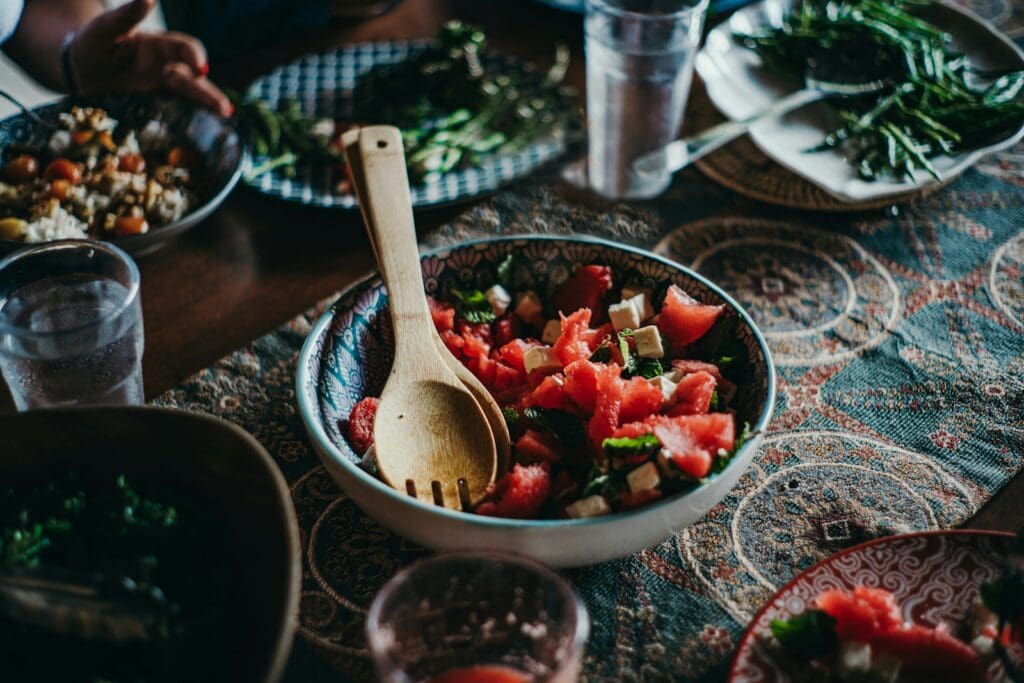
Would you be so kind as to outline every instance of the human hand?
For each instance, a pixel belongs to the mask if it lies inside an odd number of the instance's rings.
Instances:
[[[209,70],[206,53],[200,41],[191,36],[177,32],[147,33],[138,30],[138,25],[154,7],[156,0],[133,0],[129,3],[98,16],[77,32],[67,48],[71,74],[80,93],[87,94],[111,90],[126,90],[140,92],[167,90],[195,101],[227,117],[233,113],[233,107],[223,92],[206,77]]]

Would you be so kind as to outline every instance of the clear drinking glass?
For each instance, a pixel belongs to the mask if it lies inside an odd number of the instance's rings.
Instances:
[[[589,631],[589,620],[585,608],[568,584],[552,571],[531,560],[519,556],[490,551],[447,553],[416,563],[393,577],[376,597],[368,613],[366,625],[368,642],[380,679],[388,683],[467,683],[478,680],[493,683],[571,683],[577,680],[583,650]]]
[[[19,411],[42,407],[96,404],[140,404],[144,401],[142,377],[143,329],[139,291],[140,273],[131,258],[115,245],[85,240],[65,240],[22,250],[0,260],[0,368]]]
[[[588,184],[598,194],[613,198],[650,198],[660,194],[670,185],[671,173],[667,170],[638,176],[630,173],[630,164],[639,156],[658,149],[675,139],[680,129],[692,79],[694,60],[699,44],[709,0],[586,0],[585,35],[588,140]]]

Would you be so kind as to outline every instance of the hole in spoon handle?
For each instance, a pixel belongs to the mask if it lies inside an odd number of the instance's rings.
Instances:
[[[444,507],[444,498],[441,484],[438,480],[431,481],[431,487],[435,506]]]

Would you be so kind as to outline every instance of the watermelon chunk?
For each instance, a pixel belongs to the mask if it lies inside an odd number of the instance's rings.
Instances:
[[[673,416],[704,414],[708,412],[716,385],[716,379],[709,373],[702,370],[687,375],[679,382],[674,395],[676,403],[666,414]]]
[[[564,389],[575,404],[589,414],[593,412],[596,404],[597,394],[597,382],[600,366],[587,360],[580,360],[572,363],[565,368],[565,380]]]
[[[669,289],[658,317],[657,326],[674,344],[682,346],[690,344],[699,339],[712,327],[725,308],[724,305],[713,306],[700,304],[676,285],[672,285]]]
[[[619,424],[640,421],[650,415],[659,413],[663,404],[663,396],[661,390],[644,377],[632,377],[625,385],[622,405],[619,415]]]
[[[534,390],[528,400],[529,405],[552,409],[564,409],[570,400],[564,388],[564,378],[561,374],[547,375],[543,380]]]
[[[494,344],[499,347],[507,344],[520,337],[522,333],[522,324],[519,318],[510,311],[497,320],[494,325],[494,331],[493,336]]]
[[[585,330],[580,333],[580,339],[586,343],[592,354],[605,340],[610,341],[614,333],[614,328],[611,323],[606,323],[598,327]]]
[[[711,363],[697,360],[686,359],[672,360],[672,367],[684,374],[689,374],[702,371],[706,372],[714,377],[716,381],[720,381],[722,377],[719,367]]]
[[[563,458],[560,445],[556,438],[550,434],[531,429],[527,429],[524,433],[515,443],[515,452],[521,463],[528,464],[543,461],[553,463],[561,460]]]
[[[525,353],[528,349],[540,345],[536,341],[520,339],[515,339],[502,346],[496,351],[497,359],[524,374],[526,373],[524,359]]]
[[[546,461],[527,465],[515,464],[512,470],[495,483],[486,500],[476,507],[476,513],[491,516],[525,519],[535,518],[550,495],[551,485],[550,467]]]
[[[979,655],[974,649],[945,630],[935,629],[915,624],[892,629],[873,636],[868,640],[874,653],[885,653],[901,661],[901,678],[908,674],[914,680],[928,681],[932,683],[979,683],[986,680],[985,670]]]
[[[903,625],[902,614],[893,594],[885,590],[858,586],[853,591],[831,590],[821,593],[816,599],[817,606],[823,611],[836,620],[835,629],[839,639],[860,642],[866,642],[877,634]]]
[[[429,296],[428,295],[427,301],[435,327],[439,332],[446,331],[450,331],[454,329],[456,312],[454,306],[440,302]]]
[[[493,385],[493,389],[497,392],[501,392],[517,386],[525,385],[526,381],[526,376],[524,372],[511,367],[500,361],[496,361]]]
[[[553,296],[552,301],[555,310],[563,314],[568,314],[582,308],[587,308],[594,312],[595,320],[603,320],[605,308],[605,298],[613,283],[612,270],[609,266],[595,265],[586,265],[581,268],[561,286]]]
[[[347,432],[350,444],[356,452],[362,455],[372,446],[374,438],[374,425],[376,413],[379,405],[379,399],[374,397],[366,397],[355,404],[349,416]]]
[[[597,376],[596,397],[594,410],[587,426],[587,432],[596,458],[600,459],[603,455],[602,443],[604,439],[612,436],[618,427],[619,421],[619,415],[623,398],[623,387],[624,383],[620,376],[621,367],[614,365],[601,365]]]
[[[670,452],[672,461],[687,476],[698,479],[706,476],[710,471],[714,458],[720,449],[731,450],[735,443],[735,420],[731,414],[723,413],[670,417],[664,416],[658,419],[653,428],[654,433],[665,448]]]
[[[564,367],[575,361],[589,358],[592,352],[587,342],[583,337],[589,326],[591,318],[591,309],[583,308],[561,318],[561,332],[553,347],[561,362]]]

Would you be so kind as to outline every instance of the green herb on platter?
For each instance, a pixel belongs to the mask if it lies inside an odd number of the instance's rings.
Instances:
[[[584,448],[586,443],[586,433],[582,422],[579,417],[562,410],[536,407],[530,407],[523,410],[523,416],[532,421],[555,436],[566,449],[573,450]]]
[[[932,3],[927,0],[807,0],[785,18],[781,26],[736,36],[758,53],[769,68],[801,82],[810,67],[833,74],[824,80],[839,82],[862,82],[865,74],[878,74],[886,84],[883,92],[868,96],[833,101],[841,124],[814,151],[842,147],[860,176],[867,180],[889,178],[913,180],[917,171],[942,179],[932,161],[941,154],[955,155],[998,139],[1024,123],[1024,72],[989,74],[975,69],[968,58],[954,49],[951,36],[921,17]]]
[[[451,294],[457,315],[472,324],[489,323],[496,321],[496,316],[484,293],[480,290],[460,290],[452,288]]]
[[[784,650],[793,655],[802,659],[815,659],[832,653],[838,647],[838,639],[834,628],[836,620],[821,610],[810,610],[788,620],[772,620],[770,627],[772,633]]]
[[[653,434],[648,434],[636,437],[607,438],[603,440],[602,445],[604,453],[607,458],[637,455],[649,455],[657,452],[662,447],[659,439]]]

